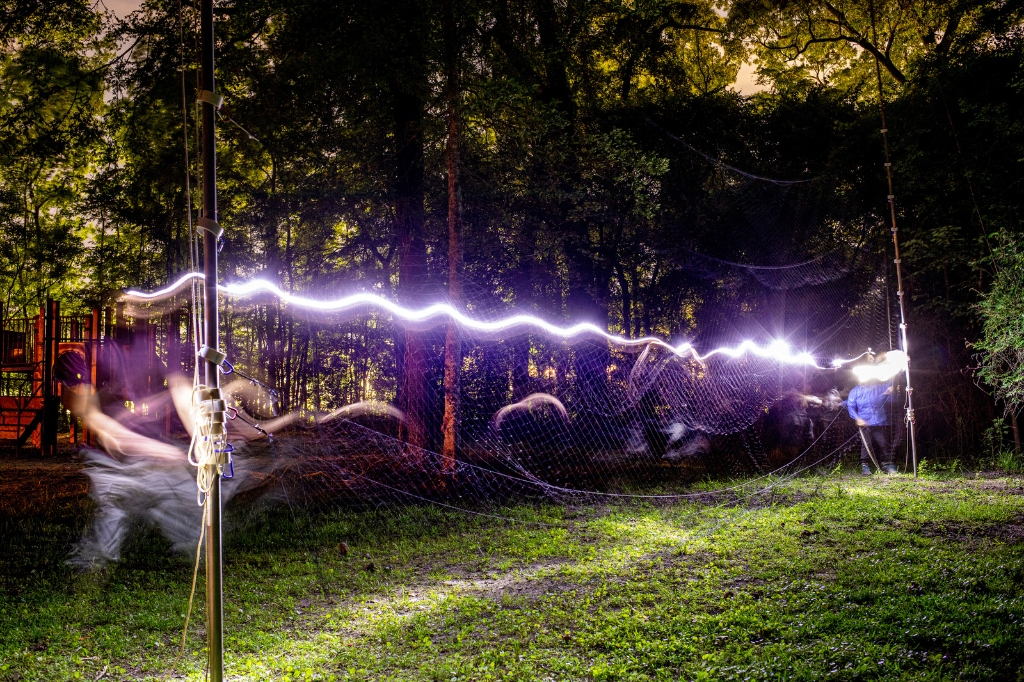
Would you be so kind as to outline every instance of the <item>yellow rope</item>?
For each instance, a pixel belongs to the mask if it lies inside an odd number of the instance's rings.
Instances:
[[[201,529],[199,541],[197,545],[196,556],[190,594],[180,649],[173,662],[170,668],[163,679],[163,682],[167,681],[173,673],[181,659],[186,649],[186,642],[188,629],[194,598],[200,561],[201,551],[205,535],[206,518],[208,506],[204,504],[203,509]]]

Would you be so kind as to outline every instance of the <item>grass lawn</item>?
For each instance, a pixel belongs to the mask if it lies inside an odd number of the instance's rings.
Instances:
[[[798,479],[765,494],[652,504],[620,503],[590,507],[522,506],[494,512],[547,525],[517,523],[420,506],[378,513],[281,511],[237,521],[225,546],[227,674],[230,680],[592,680],[961,679],[1024,680],[1024,481],[1008,478],[980,477],[916,479],[833,475]],[[123,561],[98,573],[79,574],[62,563],[88,516],[88,503],[76,496],[52,497],[43,511],[0,517],[0,680],[161,680],[177,654],[192,572],[192,557],[172,556],[159,536],[142,530],[135,535]],[[188,645],[174,678],[204,679],[203,589],[200,583]]]

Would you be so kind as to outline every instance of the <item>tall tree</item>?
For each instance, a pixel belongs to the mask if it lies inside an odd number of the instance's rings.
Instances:
[[[460,49],[461,43],[454,0],[442,0],[442,27],[444,46],[445,105],[447,124],[446,152],[445,157],[447,177],[448,275],[448,291],[450,304],[458,309],[463,307],[461,190],[459,182],[459,152],[461,121]],[[445,471],[454,471],[458,437],[462,352],[459,326],[453,321],[448,324],[445,343],[443,438],[442,453]]]

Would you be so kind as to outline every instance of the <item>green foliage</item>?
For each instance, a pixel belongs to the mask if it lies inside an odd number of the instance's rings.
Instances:
[[[761,77],[782,90],[804,91],[809,87],[820,85],[873,92],[876,58],[885,73],[898,84],[906,83],[921,62],[936,55],[942,57],[988,39],[1019,19],[1020,5],[980,0],[945,2],[938,0],[919,0],[911,3],[886,0],[871,2],[804,0],[786,1],[739,0],[730,4],[729,27],[733,40],[744,40],[750,47]]]
[[[999,455],[996,461],[996,465],[999,470],[1012,474],[1024,471],[1024,460],[1019,453],[1014,452],[1012,449],[1004,449]]]
[[[973,346],[981,353],[980,377],[993,387],[996,397],[1007,405],[1007,411],[1017,413],[1024,402],[1024,323],[1024,252],[1015,241],[1004,240],[1004,243],[994,249],[991,262],[994,273],[992,285],[978,307],[982,318],[982,336]]]
[[[96,70],[107,56],[98,18],[81,2],[59,7],[46,1],[11,13],[0,57],[0,215],[4,237],[0,246],[0,287],[4,290],[2,305],[14,314],[33,314],[48,296],[65,297],[79,291],[85,284],[80,275],[89,228],[85,205],[89,174],[93,173],[102,135],[103,75]]]

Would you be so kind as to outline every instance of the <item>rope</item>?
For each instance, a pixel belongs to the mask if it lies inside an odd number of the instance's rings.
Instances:
[[[645,121],[651,126],[662,132],[663,134],[715,165],[738,174],[747,178],[779,185],[788,185],[801,184],[813,182],[816,178],[789,180],[774,179],[750,173],[737,168],[726,163],[710,155],[691,145],[659,125],[649,118],[645,116]]]
[[[770,491],[793,480],[801,473],[821,464],[846,448],[857,436],[850,436],[846,441],[817,460],[788,474],[781,475],[778,481],[772,482],[745,495],[739,495],[735,500],[725,501],[712,507],[693,510],[690,515],[694,515],[700,511],[710,511],[723,508],[732,502],[739,502],[751,499],[757,495]],[[548,527],[560,527],[559,525],[485,513],[445,503],[396,488],[367,477],[363,476],[370,483],[433,505],[468,514],[529,525]],[[651,498],[649,497],[674,498],[703,497],[738,490],[752,483],[773,475],[797,463],[806,451],[773,472],[737,485],[717,490],[685,495],[646,496],[640,495],[617,495],[617,497]]]
[[[518,480],[569,494],[588,495],[603,497],[642,499],[674,499],[697,498],[709,495],[714,495],[733,491],[750,484],[770,477],[782,471],[800,460],[812,449],[831,427],[842,413],[840,409],[832,420],[818,436],[805,450],[785,464],[760,476],[729,487],[714,490],[689,493],[650,495],[588,491],[562,487],[542,481],[534,477],[527,480],[467,463],[466,466],[480,469],[501,476]],[[850,442],[850,437],[843,446]]]
[[[225,475],[225,466],[230,472],[227,478],[233,477],[233,465],[230,453],[234,448],[227,442],[224,421],[226,408],[219,389],[199,385],[194,388],[192,394],[191,412],[195,425],[187,456],[189,463],[197,468],[197,504],[204,506],[217,476]]]
[[[175,671],[186,650],[188,629],[194,601],[209,509],[206,496],[211,484],[207,466],[201,465],[192,456],[198,443],[202,443],[201,430],[196,400],[197,391],[202,388],[199,384],[199,361],[194,362],[192,413],[196,424],[190,444],[188,454],[189,461],[200,468],[197,474],[198,499],[203,509],[200,531],[188,603],[179,651],[162,680],[166,682]],[[189,268],[191,272],[198,272],[199,248],[193,224],[193,211],[191,187],[191,173],[184,40],[181,0],[178,0],[177,24],[179,37],[179,69],[181,80],[183,143],[185,174],[185,194],[189,249]],[[198,354],[202,329],[199,323],[199,301],[201,297],[197,278],[193,278],[190,289],[191,299],[191,324],[193,332],[194,358]],[[209,457],[203,444],[199,450],[204,451],[199,459],[205,462]],[[209,433],[209,423],[203,425],[202,431]]]
[[[189,599],[188,603],[180,648],[170,668],[165,675],[162,682],[166,682],[174,672],[185,651],[188,630],[194,599],[200,562],[201,552],[205,536],[206,516],[208,507],[204,505],[203,510],[200,535],[199,540],[197,544],[196,555]]]
[[[193,227],[190,160],[187,94],[185,68],[183,27],[181,16],[183,12],[181,1],[178,0],[178,10],[177,19],[179,38],[179,60],[181,80],[183,135],[184,160],[185,164],[186,213],[189,239],[189,268],[191,272],[198,272],[199,251],[195,231]],[[192,320],[194,353],[198,353],[200,328],[198,313],[198,301],[200,297],[197,283],[193,280],[191,288],[191,309],[190,313]],[[199,384],[198,371],[198,363],[195,363],[193,382],[195,387]]]

